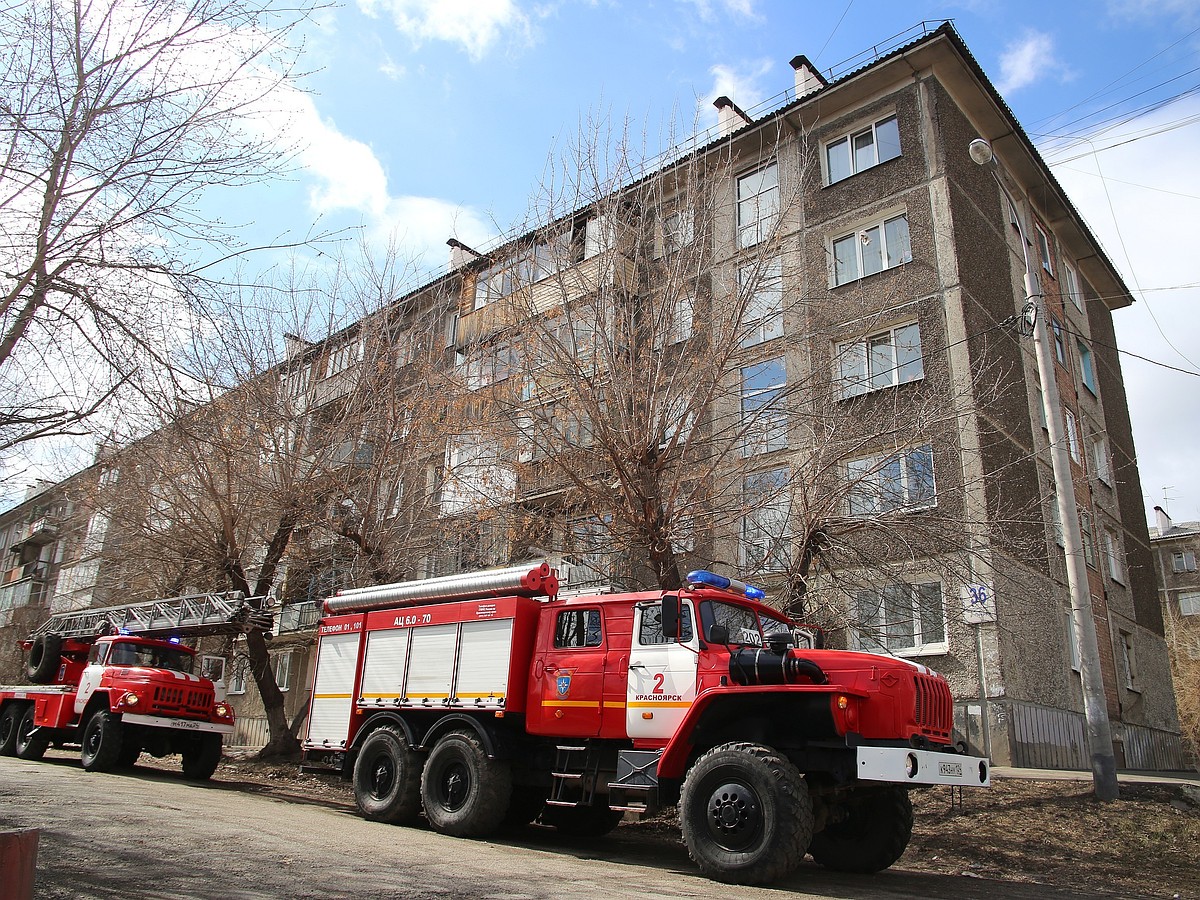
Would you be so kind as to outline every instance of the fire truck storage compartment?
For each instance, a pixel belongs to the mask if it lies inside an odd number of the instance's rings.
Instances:
[[[313,691],[307,740],[311,745],[331,747],[344,747],[347,736],[353,702],[354,685],[361,635],[362,616],[346,616],[332,623],[328,620],[321,625],[315,683]]]

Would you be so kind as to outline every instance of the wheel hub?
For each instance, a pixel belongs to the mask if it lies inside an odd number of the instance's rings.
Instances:
[[[387,794],[391,787],[393,779],[393,770],[389,759],[385,756],[381,756],[376,762],[372,772],[372,792],[376,798],[380,798]]]
[[[450,810],[457,810],[465,801],[469,787],[469,775],[462,766],[455,765],[448,768],[445,773],[442,780],[442,795],[443,805]]]
[[[743,850],[752,844],[760,831],[762,823],[762,812],[757,794],[745,785],[733,781],[721,785],[712,792],[708,804],[708,817],[709,829],[715,839],[728,850]]]

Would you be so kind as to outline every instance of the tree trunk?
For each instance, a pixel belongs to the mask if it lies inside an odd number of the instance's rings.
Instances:
[[[284,697],[276,682],[264,634],[261,630],[253,629],[246,634],[247,646],[251,662],[251,669],[262,700],[271,738],[258,754],[259,758],[293,755],[299,751],[299,742],[292,732],[284,710]]]

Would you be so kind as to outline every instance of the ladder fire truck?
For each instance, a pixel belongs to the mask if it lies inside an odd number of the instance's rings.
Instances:
[[[887,656],[807,646],[803,631],[765,603],[762,590],[706,571],[691,572],[684,589],[558,598],[556,573],[544,564],[343,591],[324,601],[303,765],[336,769],[352,782],[358,809],[370,820],[413,824],[422,811],[435,831],[456,836],[485,836],[535,821],[579,837],[610,832],[627,813],[646,815],[675,804],[690,856],[707,876],[730,883],[767,883],[788,874],[808,852],[820,864],[840,871],[875,872],[897,861],[909,841],[914,820],[908,790],[917,785],[989,786],[989,762],[952,745],[953,705],[946,679],[926,667]]]
[[[188,596],[54,614],[20,645],[28,652],[26,673],[33,686],[0,686],[0,754],[39,760],[51,745],[79,745],[83,768],[92,772],[132,766],[143,751],[157,757],[180,753],[184,775],[195,780],[209,779],[220,761],[222,736],[234,733],[234,713],[212,680],[195,673],[196,651],[180,643],[180,638],[239,632],[249,626],[270,627],[270,616],[262,600],[233,593]]]

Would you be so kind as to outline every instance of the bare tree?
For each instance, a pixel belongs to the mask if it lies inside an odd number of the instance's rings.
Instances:
[[[72,433],[125,386],[145,387],[170,376],[170,353],[193,323],[214,263],[238,251],[233,229],[211,219],[199,204],[210,189],[243,186],[266,180],[287,167],[290,151],[280,143],[279,126],[264,120],[264,97],[295,82],[297,48],[288,41],[313,7],[305,3],[289,8],[248,0],[30,0],[0,9],[0,126],[4,142],[0,154],[0,453],[40,437]]]

